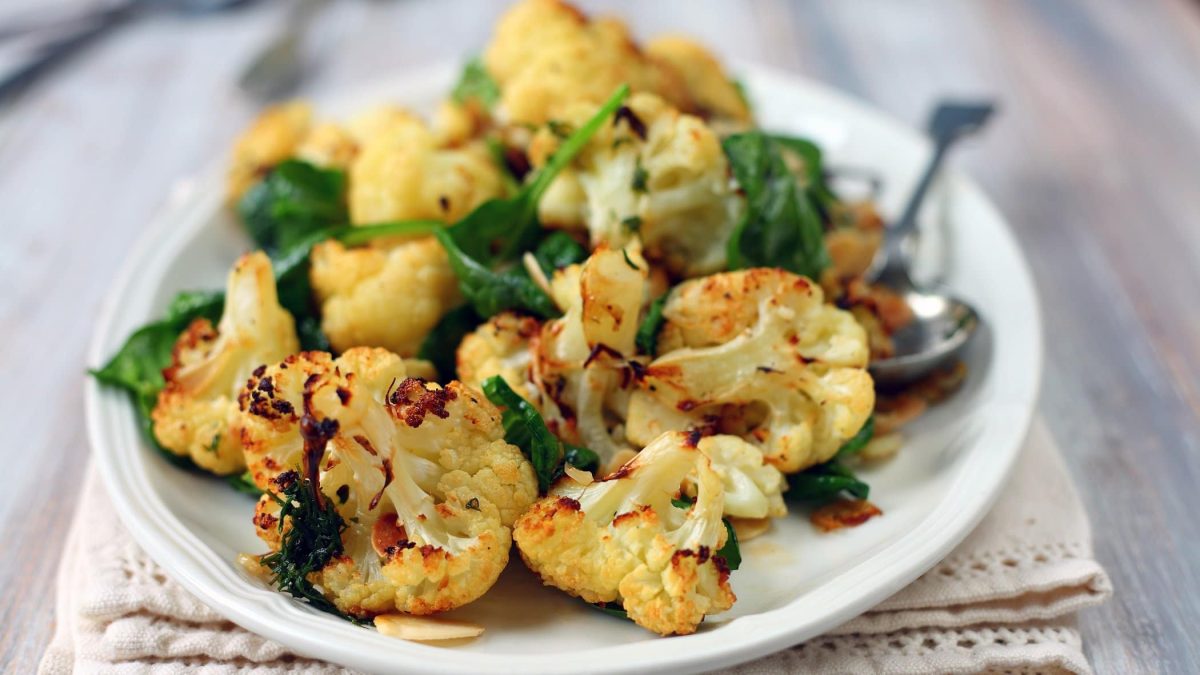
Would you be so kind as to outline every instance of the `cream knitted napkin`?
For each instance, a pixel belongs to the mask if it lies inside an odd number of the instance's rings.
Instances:
[[[1074,611],[1103,602],[1111,593],[1110,581],[1093,557],[1088,521],[1052,440],[1040,422],[1036,422],[1005,494],[977,529],[939,565],[881,605],[820,638],[733,669],[734,673],[816,672],[914,674],[962,672],[1090,672],[1073,619]],[[289,655],[285,648],[226,621],[174,582],[138,548],[118,521],[94,471],[89,471],[58,577],[56,631],[40,666],[41,673],[210,673],[215,674],[346,673],[342,668]]]

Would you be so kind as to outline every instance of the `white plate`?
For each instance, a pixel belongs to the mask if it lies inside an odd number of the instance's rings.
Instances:
[[[228,619],[304,654],[372,672],[677,672],[709,669],[748,660],[818,635],[858,615],[905,586],[947,554],[984,515],[1004,483],[1030,422],[1041,366],[1040,319],[1028,269],[1003,219],[972,181],[952,174],[946,182],[945,216],[951,235],[939,242],[959,264],[947,274],[950,285],[980,308],[989,328],[969,353],[970,378],[964,390],[913,425],[909,441],[894,462],[863,472],[884,515],[854,529],[821,535],[800,514],[778,521],[771,534],[744,545],[744,566],[731,577],[738,601],[730,612],[709,618],[695,635],[662,639],[541,585],[515,556],[498,584],[481,600],[452,614],[487,626],[483,637],[455,647],[428,646],[389,638],[313,610],[251,579],[233,563],[236,553],[262,551],[249,520],[253,501],[221,483],[172,468],[141,440],[132,406],[124,393],[87,382],[86,403],[90,439],[107,488],[122,519],[141,546],[180,583]],[[191,185],[148,230],[109,295],[91,347],[90,363],[101,364],[135,327],[159,315],[176,290],[220,287],[231,261],[250,244],[234,220],[223,210],[221,171],[213,171]],[[823,87],[785,74],[746,65],[740,69],[765,128],[812,135],[826,147],[831,163],[876,169],[885,180],[884,211],[895,215],[929,149],[919,135]],[[340,99],[323,110],[341,116],[370,102],[394,100],[428,110],[448,88],[457,69],[448,67],[404,77]]]

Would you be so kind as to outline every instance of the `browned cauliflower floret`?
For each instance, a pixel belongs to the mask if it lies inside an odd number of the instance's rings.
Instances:
[[[747,126],[752,122],[750,110],[742,94],[717,60],[707,49],[689,38],[671,35],[655,38],[646,45],[646,53],[669,64],[682,76],[690,98],[705,116],[725,124]]]
[[[311,475],[315,466],[322,497],[333,502],[347,526],[342,534],[343,552],[309,578],[340,611],[363,618],[394,611],[425,614],[449,610],[476,599],[490,588],[508,561],[511,523],[537,498],[537,485],[532,468],[519,449],[505,442],[500,413],[480,393],[455,381],[444,387],[408,377],[402,359],[383,349],[355,348],[335,359],[323,352],[303,352],[256,373],[240,395],[242,443],[254,482],[267,491],[278,491],[280,481],[293,481],[296,474]],[[254,521],[264,541],[279,548],[278,505],[268,496],[262,499]]]
[[[357,346],[380,346],[403,356],[415,355],[423,339],[445,313],[461,303],[457,279],[449,266],[444,249],[431,237],[395,243],[391,248],[375,247],[348,248],[335,241],[328,241],[313,247],[310,274],[314,293],[322,308],[322,328],[334,349],[341,351]]]
[[[680,108],[689,109],[690,103],[682,77],[668,66],[642,53],[632,40],[625,25],[618,20],[605,18],[590,20],[573,6],[558,0],[525,0],[510,8],[497,24],[493,39],[484,53],[485,66],[501,88],[501,114],[511,123],[541,124],[559,117],[574,103],[601,104],[619,85],[628,84],[635,91],[655,92]]]
[[[529,341],[540,332],[541,324],[535,318],[504,312],[493,317],[465,336],[456,352],[456,366],[460,380],[479,388],[490,377],[499,374],[513,390],[527,399],[532,399],[536,406],[538,395],[531,381],[532,354]]]
[[[722,482],[705,455],[696,448],[691,434],[671,432],[662,435],[613,475],[585,486],[565,479],[516,522],[514,536],[522,557],[544,582],[593,603],[620,602],[632,620],[647,629],[664,635],[693,633],[704,616],[729,609],[736,599],[728,583],[729,570],[723,559],[714,555],[724,543]],[[687,509],[672,504],[684,480],[695,483],[696,501]]]
[[[625,433],[634,443],[646,443],[668,429],[705,428],[739,435],[760,449],[769,462],[788,474],[827,460],[863,426],[874,405],[874,384],[865,369],[868,355],[865,332],[848,312],[824,304],[821,289],[807,279],[781,270],[760,268],[719,274],[683,283],[674,290],[663,311],[666,321],[659,338],[659,357],[650,363],[629,403]]]
[[[243,256],[236,262],[228,277],[224,312],[215,330],[207,319],[198,318],[180,335],[173,349],[171,365],[163,372],[165,385],[151,414],[154,434],[160,444],[174,454],[189,457],[200,467],[218,474],[229,474],[245,469],[236,427],[237,415],[236,396],[253,370],[262,364],[274,362],[300,349],[292,316],[279,305],[272,268],[267,257],[260,252]]]
[[[230,201],[236,201],[274,166],[294,156],[296,150],[308,132],[312,117],[311,107],[306,103],[295,101],[268,107],[236,141],[227,177],[227,195]]]
[[[486,200],[503,195],[504,185],[499,169],[482,143],[474,142],[451,147],[444,144],[438,134],[428,128],[421,119],[399,108],[383,107],[366,114],[352,123],[350,129],[359,142],[358,154],[350,166],[348,200],[352,223],[363,224],[411,219],[428,219],[456,222]],[[452,136],[462,131],[446,130]]]
[[[538,206],[541,220],[550,226],[588,230],[592,244],[620,248],[639,236],[648,257],[662,261],[675,275],[694,276],[717,271],[725,266],[727,241],[741,215],[744,205],[729,179],[728,164],[717,135],[698,117],[682,114],[659,97],[649,94],[637,94],[629,99],[626,107],[594,136],[569,167],[556,178]],[[560,141],[549,128],[537,133],[529,149],[533,166],[543,166]],[[573,106],[564,119],[578,125],[595,111],[592,105]]]

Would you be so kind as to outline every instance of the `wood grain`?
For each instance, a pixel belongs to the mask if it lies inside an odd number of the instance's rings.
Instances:
[[[943,94],[989,94],[1003,101],[1004,113],[987,137],[959,159],[986,187],[1012,222],[1029,257],[1042,294],[1048,348],[1041,409],[1063,449],[1092,517],[1098,556],[1113,576],[1117,594],[1110,605],[1081,614],[1086,650],[1099,672],[1187,672],[1200,663],[1200,525],[1195,517],[1200,476],[1200,189],[1200,7],[1184,0],[1129,3],[1069,0],[748,2],[603,2],[630,19],[641,36],[674,30],[698,36],[726,56],[761,61],[824,80],[918,124],[931,100]],[[0,453],[7,479],[0,493],[0,672],[32,672],[53,626],[53,576],[87,454],[80,394],[86,345],[99,301],[125,255],[173,184],[220,153],[256,108],[232,86],[241,65],[270,32],[283,8],[276,2],[198,20],[163,14],[139,22],[75,59],[0,114],[0,302],[0,419],[6,434]],[[311,92],[334,90],[392,70],[459,57],[483,45],[500,4],[480,1],[346,2],[326,13],[313,45],[323,58],[305,87]],[[33,6],[36,0],[8,0],[4,11]]]

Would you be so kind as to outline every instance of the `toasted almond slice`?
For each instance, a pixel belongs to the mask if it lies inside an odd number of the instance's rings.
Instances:
[[[730,517],[730,521],[736,533],[739,542],[749,541],[766,533],[770,528],[771,523],[769,518],[742,518]]]
[[[581,485],[588,485],[595,481],[591,472],[579,469],[568,463],[564,463],[564,473],[577,483]]]
[[[261,556],[245,553],[239,553],[236,558],[236,562],[250,575],[255,578],[266,581],[270,579],[271,573],[261,562]]]
[[[434,641],[473,638],[485,632],[481,625],[460,621],[396,613],[377,616],[374,620],[378,632],[388,636],[413,641]]]
[[[898,432],[895,432],[875,437],[866,444],[858,454],[859,459],[868,462],[877,462],[889,459],[895,456],[903,444],[903,436]]]

